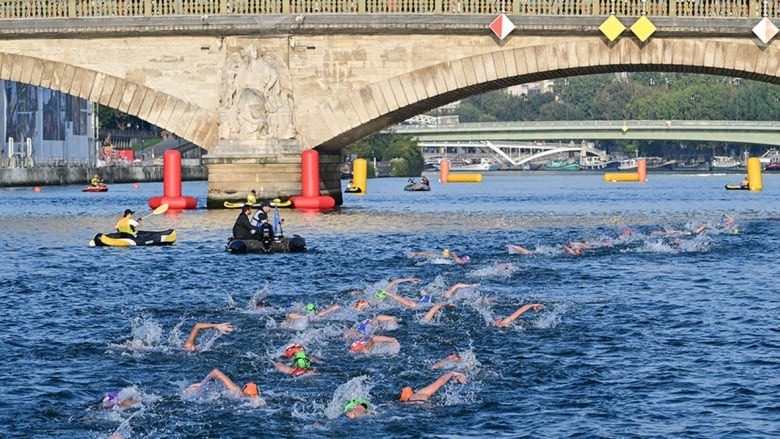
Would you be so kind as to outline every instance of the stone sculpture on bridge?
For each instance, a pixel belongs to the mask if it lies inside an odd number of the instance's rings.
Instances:
[[[233,53],[228,56],[223,76],[223,91],[220,106],[220,138],[225,139],[251,140],[272,139],[292,139],[296,137],[292,114],[292,93],[289,87],[289,78],[286,74],[286,69],[282,68],[285,74],[281,75],[279,66],[284,66],[282,62],[276,63],[272,62],[270,55],[261,56],[256,45],[250,44],[241,50]]]

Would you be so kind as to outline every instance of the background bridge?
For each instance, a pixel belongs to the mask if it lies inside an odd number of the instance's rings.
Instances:
[[[390,130],[396,133],[415,137],[422,143],[449,141],[554,141],[575,142],[605,140],[652,140],[751,143],[765,145],[780,146],[780,124],[774,121],[704,121],[682,120],[627,120],[625,121],[578,121],[466,123],[447,125],[410,125],[402,124],[393,126]]]

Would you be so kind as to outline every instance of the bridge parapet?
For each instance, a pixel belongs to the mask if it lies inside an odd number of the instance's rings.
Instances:
[[[351,1],[335,0],[188,0],[166,1],[140,0],[108,0],[96,2],[92,0],[59,0],[41,1],[19,0],[2,0],[0,4],[0,19],[82,18],[91,17],[151,17],[265,15],[283,14],[290,15],[325,14],[432,14],[455,15],[486,15],[493,16],[503,13],[511,15],[534,16],[618,16],[685,17],[758,18],[765,15],[770,18],[780,18],[780,3],[773,1],[753,0],[623,0],[619,1],[605,0],[582,1],[578,0],[358,0]]]

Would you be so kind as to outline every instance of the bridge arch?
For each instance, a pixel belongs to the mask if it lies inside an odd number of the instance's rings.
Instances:
[[[218,121],[212,113],[182,99],[120,77],[64,63],[16,54],[0,53],[0,80],[9,80],[59,91],[113,108],[151,123],[198,145],[211,146],[216,142]]]
[[[528,82],[580,75],[629,71],[670,71],[732,76],[778,84],[780,80],[780,46],[759,47],[750,40],[724,39],[691,40],[667,39],[654,39],[644,45],[627,37],[612,44],[601,38],[582,38],[575,40],[495,51],[437,64],[382,80],[350,93],[329,98],[311,114],[329,114],[322,124],[303,131],[303,145],[325,151],[335,151],[361,138],[411,117],[465,97]],[[323,120],[314,117],[305,120]]]

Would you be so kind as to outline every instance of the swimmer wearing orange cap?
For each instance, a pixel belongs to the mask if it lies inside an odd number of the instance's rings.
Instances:
[[[399,399],[399,401],[412,403],[417,402],[424,402],[428,400],[442,387],[450,381],[453,380],[461,384],[466,384],[467,380],[466,376],[458,372],[448,372],[439,377],[437,380],[425,387],[415,392],[411,387],[404,387],[401,392]]]
[[[199,383],[191,384],[185,391],[189,393],[195,392],[202,388],[207,383],[213,380],[221,382],[225,388],[239,396],[251,398],[259,402],[260,395],[257,385],[252,382],[248,382],[241,388],[219,369],[214,369]]]

